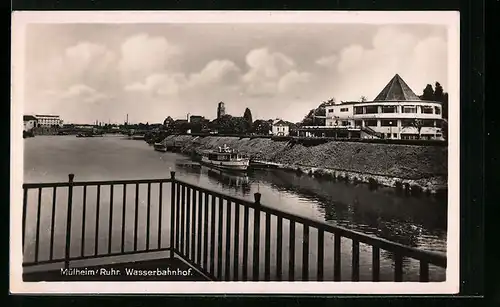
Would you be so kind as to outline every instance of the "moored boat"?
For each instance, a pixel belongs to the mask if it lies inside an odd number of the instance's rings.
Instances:
[[[215,168],[224,170],[237,171],[246,171],[249,166],[249,158],[231,149],[224,144],[224,146],[220,147],[216,150],[203,152],[201,162],[208,166]]]

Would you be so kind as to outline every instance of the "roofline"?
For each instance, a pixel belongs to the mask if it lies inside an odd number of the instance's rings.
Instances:
[[[439,101],[423,100],[376,100],[378,101],[373,100],[371,101],[363,101],[365,102],[357,101],[349,101],[334,105],[335,106],[349,105],[360,104],[369,104],[374,103],[372,104],[383,103],[413,103],[411,102],[420,103],[435,103],[442,104],[444,103]]]

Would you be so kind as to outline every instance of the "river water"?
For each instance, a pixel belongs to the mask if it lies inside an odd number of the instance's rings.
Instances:
[[[168,178],[174,170],[178,179],[231,196],[252,200],[254,192],[261,192],[264,205],[301,216],[349,228],[354,230],[425,250],[446,252],[447,205],[445,201],[426,196],[412,197],[398,194],[391,188],[370,189],[367,185],[328,181],[279,170],[261,170],[250,173],[246,176],[235,176],[206,168],[194,169],[185,166],[189,159],[179,154],[158,152],[143,141],[131,140],[118,136],[107,136],[100,138],[77,138],[73,136],[39,136],[24,140],[24,183],[67,181],[69,173],[75,173],[75,181]],[[63,256],[64,228],[64,192],[58,192],[57,203],[63,206],[56,210],[54,257]],[[34,256],[32,240],[35,231],[36,190],[29,193],[29,199],[26,237],[25,260]],[[40,242],[49,241],[52,190],[43,191],[40,229]],[[360,280],[369,280],[371,275],[371,262],[370,247],[361,244],[360,265]],[[383,251],[381,257],[381,280],[391,280],[393,272],[393,256]],[[91,255],[95,248],[95,232],[90,231],[96,226],[87,221],[85,227],[85,255]],[[342,241],[342,276],[347,279],[350,275],[350,243]],[[418,262],[404,259],[405,281],[418,280]],[[133,246],[133,235],[129,226],[134,223],[133,216],[127,213],[125,247]],[[430,279],[436,281],[445,280],[445,270],[430,265]],[[120,229],[112,229],[113,249],[120,248]],[[332,256],[325,255],[325,280],[331,273]],[[81,224],[73,227],[72,239],[77,241],[82,237]],[[105,236],[98,235],[97,242],[100,254],[107,246]],[[47,244],[41,243],[39,259],[48,258],[49,250]],[[167,206],[159,220],[169,228],[169,210]],[[82,215],[82,202],[74,202],[74,216]],[[86,216],[91,216],[96,211],[91,201],[87,201]],[[283,246],[283,265],[288,266],[288,246]],[[114,205],[119,204],[122,191],[120,187],[116,187]],[[325,235],[325,252],[331,247],[333,239]],[[297,244],[296,263],[301,261],[301,244]],[[121,223],[118,208],[112,218],[115,224]],[[288,242],[287,226],[284,222],[283,242]],[[316,258],[314,245],[310,248],[311,262]],[[152,203],[152,212],[157,212],[159,201]],[[142,224],[137,235],[144,238],[145,232]],[[103,188],[101,198],[109,197],[110,192]],[[82,192],[75,188],[74,198],[81,198]],[[158,242],[158,236],[152,230],[151,241]],[[158,229],[159,222],[153,218],[151,227]],[[95,196],[95,191],[88,189],[88,200]],[[78,255],[81,251],[81,247],[74,247],[71,252]],[[145,190],[141,190],[141,206],[144,205]],[[168,238],[162,238],[161,247],[168,245]],[[127,199],[129,203],[133,203],[134,196],[129,193]],[[168,201],[169,189],[165,189],[164,199]],[[296,239],[300,240],[301,229],[297,228]],[[314,241],[315,232],[311,232],[310,242]],[[153,188],[152,195],[158,195],[158,190]],[[274,251],[271,255],[274,264],[276,255]],[[102,232],[106,224],[100,220]],[[146,247],[143,239],[138,246]],[[300,278],[299,267],[295,276]],[[314,277],[314,268],[309,275]],[[141,222],[146,216],[140,216]]]

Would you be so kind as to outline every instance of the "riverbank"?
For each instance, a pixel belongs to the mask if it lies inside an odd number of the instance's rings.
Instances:
[[[165,138],[164,143],[168,146],[179,146],[182,153],[189,154],[197,150],[214,149],[225,144],[234,149],[249,156],[253,159],[274,164],[281,168],[320,177],[328,177],[405,189],[414,192],[444,193],[447,188],[447,148],[442,146],[432,146],[389,144],[377,144],[353,142],[339,142],[333,141],[313,146],[306,146],[285,141],[278,141],[267,138],[247,138],[208,136],[204,137],[184,135],[172,135]]]

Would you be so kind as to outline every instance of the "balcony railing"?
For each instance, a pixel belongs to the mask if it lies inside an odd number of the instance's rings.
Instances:
[[[419,261],[419,281],[429,282],[429,265],[446,268],[446,256],[440,253],[425,251],[278,210],[261,204],[261,194],[256,193],[253,202],[218,193],[177,179],[173,171],[169,179],[102,181],[77,182],[71,174],[68,182],[24,184],[22,229],[24,257],[23,267],[52,263],[63,263],[66,268],[71,267],[72,261],[158,251],[168,251],[168,257],[180,257],[213,281],[254,281],[309,280],[360,281],[360,253],[371,252],[371,281],[381,281],[381,252],[385,251],[394,261],[393,281],[403,281],[403,260],[409,258]],[[346,246],[350,251],[350,276],[342,276],[342,255]],[[56,238],[56,220],[64,222],[64,231],[59,231]],[[48,202],[42,202],[43,192],[48,190],[52,196]],[[59,257],[55,256],[55,243],[65,251]],[[58,202],[59,190],[66,190],[63,200]],[[40,254],[41,245],[49,250],[43,258]],[[371,251],[360,249],[360,244],[368,246]],[[31,193],[36,195],[33,203],[29,202]],[[32,259],[28,259],[30,248],[34,250]],[[36,228],[28,234],[28,225]],[[95,190],[95,198],[90,194],[90,189]],[[47,217],[43,218],[41,212],[47,212]],[[42,245],[41,233],[46,238]]]

